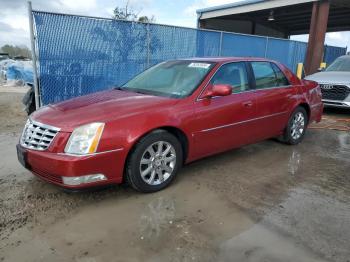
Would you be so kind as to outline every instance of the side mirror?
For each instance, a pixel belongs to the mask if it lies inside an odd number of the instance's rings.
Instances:
[[[203,98],[209,98],[217,96],[227,96],[232,94],[232,86],[225,84],[219,84],[215,85],[211,85],[211,87],[206,92],[203,96]]]
[[[326,69],[322,67],[320,67],[320,69],[319,67],[317,71],[320,72],[322,72]]]

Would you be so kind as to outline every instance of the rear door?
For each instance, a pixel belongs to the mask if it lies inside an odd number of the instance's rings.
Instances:
[[[289,117],[291,108],[293,107],[297,93],[297,89],[292,85],[291,85],[286,77],[279,67],[274,63],[262,61],[250,62],[250,64],[254,76],[256,92],[257,110],[257,123],[259,127],[256,134],[256,138],[260,140],[263,139],[278,135],[283,131],[287,124]]]
[[[252,121],[256,116],[256,104],[254,90],[252,90],[249,76],[247,72],[247,64],[244,62],[234,62],[222,65],[213,77],[207,87],[207,90],[211,85],[220,84],[227,84],[233,86],[233,92],[230,96],[208,98],[204,99],[198,99],[195,103],[196,123],[194,124],[197,128],[196,132],[193,134],[195,143],[196,152],[197,156],[203,156],[212,154],[249,143],[252,138],[253,131],[252,125]]]

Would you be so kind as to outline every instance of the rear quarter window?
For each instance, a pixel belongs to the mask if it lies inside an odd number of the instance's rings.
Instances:
[[[259,89],[275,87],[276,85],[276,76],[274,71],[270,63],[268,62],[251,62],[252,67],[255,78],[256,84],[256,88]]]
[[[251,62],[252,67],[255,78],[256,84],[256,88],[258,89],[271,88],[285,86],[289,86],[290,84],[287,78],[282,71],[276,64],[269,62]]]
[[[287,78],[282,71],[276,64],[272,63],[271,64],[276,75],[276,82],[277,86],[289,86],[290,84]]]

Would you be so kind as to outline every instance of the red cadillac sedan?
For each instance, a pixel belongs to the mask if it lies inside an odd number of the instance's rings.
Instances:
[[[18,160],[32,173],[49,182],[70,189],[79,189],[88,187],[127,182],[135,189],[142,192],[153,192],[163,189],[172,182],[183,164],[214,154],[273,137],[278,137],[287,144],[295,145],[302,141],[308,124],[321,121],[323,107],[320,88],[317,83],[299,79],[283,65],[274,61],[256,58],[195,58],[169,61],[158,64],[143,72],[122,86],[110,90],[84,96],[44,107],[32,114],[26,123],[17,148]]]

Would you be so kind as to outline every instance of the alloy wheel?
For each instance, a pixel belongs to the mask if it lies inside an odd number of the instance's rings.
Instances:
[[[140,173],[143,181],[150,185],[159,185],[166,181],[172,174],[174,170],[176,163],[176,153],[175,149],[169,142],[163,141],[158,141],[147,147],[147,148],[142,155],[140,163]]]
[[[301,112],[299,112],[294,115],[292,124],[291,129],[291,135],[294,140],[298,140],[303,134],[305,129],[305,117],[303,113]]]

